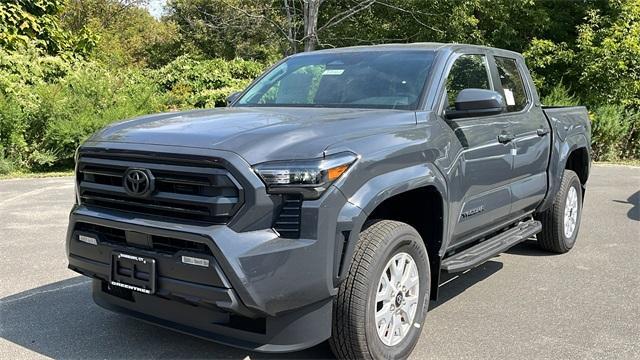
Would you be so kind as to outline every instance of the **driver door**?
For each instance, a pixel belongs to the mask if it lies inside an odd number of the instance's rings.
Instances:
[[[451,184],[451,195],[457,206],[451,206],[452,239],[450,245],[456,246],[475,240],[508,218],[510,212],[511,200],[510,184],[512,180],[513,157],[512,153],[513,145],[509,142],[500,142],[499,136],[510,132],[511,125],[508,119],[499,115],[493,115],[451,119],[447,119],[445,115],[447,108],[455,108],[455,99],[460,91],[467,88],[474,88],[494,90],[496,86],[491,74],[487,54],[460,54],[451,65],[446,80],[441,114],[444,120],[454,133],[460,145],[455,162],[450,170]]]

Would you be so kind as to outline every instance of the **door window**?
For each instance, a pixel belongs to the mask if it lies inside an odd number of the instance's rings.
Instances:
[[[491,84],[488,65],[485,55],[474,54],[463,55],[456,59],[448,75],[446,83],[446,91],[448,104],[446,106],[447,109],[455,109],[455,101],[459,93],[464,89],[470,88],[483,89],[491,89]]]
[[[524,82],[519,70],[515,59],[495,56],[495,60],[503,91],[503,95],[506,103],[508,112],[515,112],[523,110],[528,102]]]

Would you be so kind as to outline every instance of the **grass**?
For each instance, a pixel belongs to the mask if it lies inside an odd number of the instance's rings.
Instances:
[[[640,159],[634,159],[632,160],[627,160],[607,161],[601,161],[595,162],[592,164],[597,165],[609,165],[613,166],[613,165],[617,166],[621,165],[625,166],[640,167]]]
[[[0,175],[0,180],[10,179],[33,178],[43,178],[60,177],[73,176],[73,170],[66,171],[41,172],[21,172],[23,171],[12,172],[8,174]]]

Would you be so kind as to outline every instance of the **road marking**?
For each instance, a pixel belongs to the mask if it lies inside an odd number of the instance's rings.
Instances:
[[[81,282],[69,285],[62,286],[57,288],[44,290],[34,291],[25,295],[15,298],[11,298],[7,300],[0,300],[0,304],[7,304],[26,299],[31,297],[37,295],[58,291],[74,287],[87,284],[91,282],[91,280],[83,280]]]
[[[4,205],[10,202],[31,196],[38,195],[49,190],[61,190],[69,188],[75,186],[72,184],[66,184],[64,185],[54,185],[42,188],[29,191],[0,201],[0,205]]]

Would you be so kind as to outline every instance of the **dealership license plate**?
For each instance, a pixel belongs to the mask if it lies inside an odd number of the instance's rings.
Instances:
[[[124,288],[146,294],[151,294],[155,293],[156,285],[156,266],[155,259],[129,254],[117,252],[113,252],[112,256],[110,285]]]

